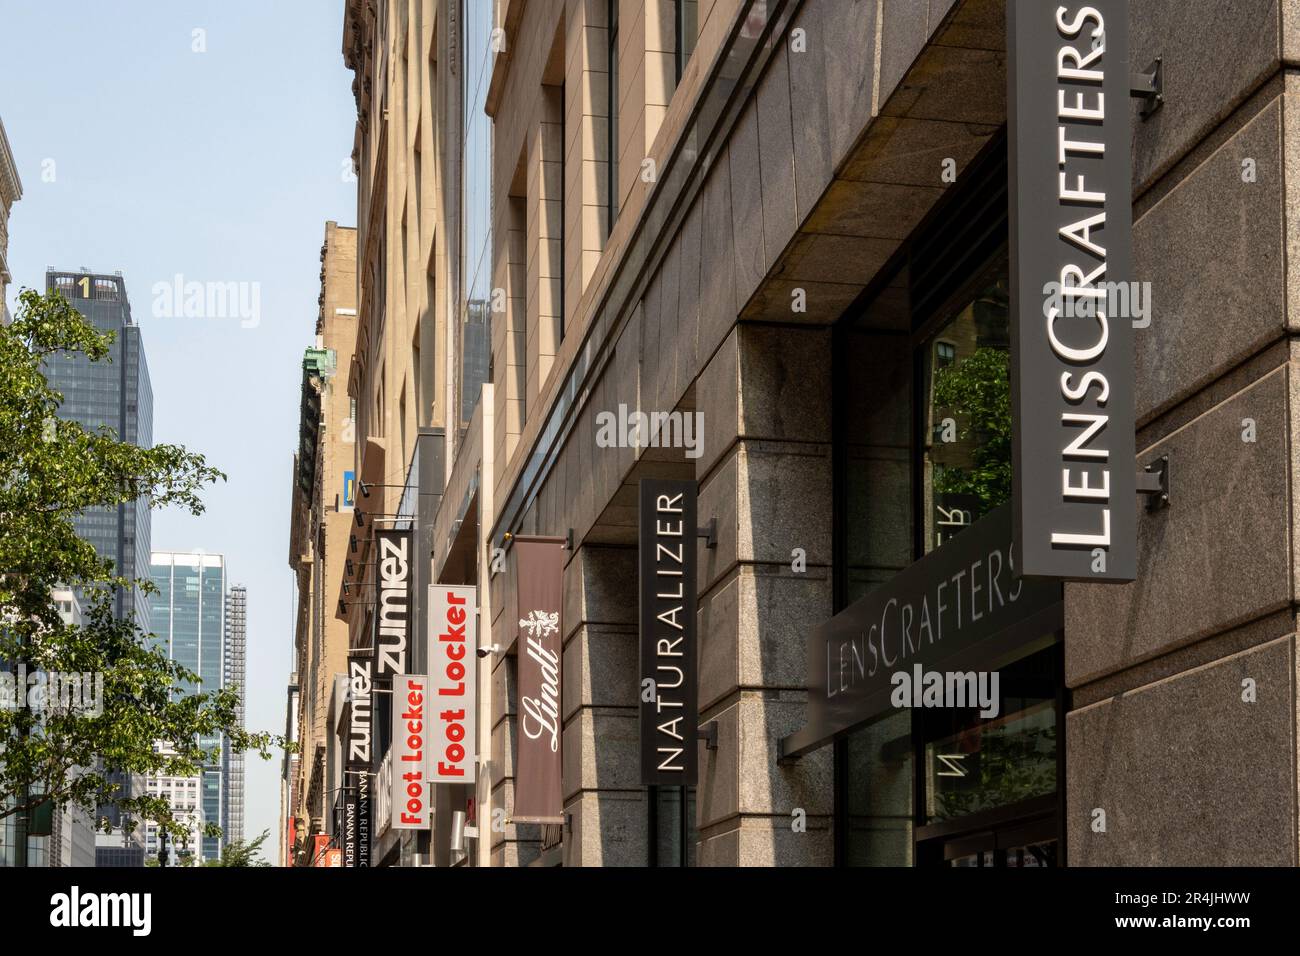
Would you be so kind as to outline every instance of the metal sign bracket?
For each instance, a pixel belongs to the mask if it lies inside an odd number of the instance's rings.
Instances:
[[[1130,97],[1144,100],[1140,114],[1144,121],[1164,104],[1162,57],[1157,57],[1143,72],[1130,74]]]
[[[1156,511],[1168,506],[1170,502],[1170,467],[1168,455],[1162,455],[1157,461],[1147,465],[1136,475],[1136,486],[1138,493],[1147,496],[1147,511]]]

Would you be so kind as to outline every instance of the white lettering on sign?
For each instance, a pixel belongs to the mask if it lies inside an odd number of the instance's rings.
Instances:
[[[658,495],[655,502],[656,576],[656,598],[665,602],[655,619],[670,635],[656,640],[655,704],[657,717],[655,722],[657,770],[685,772],[683,761],[687,741],[680,731],[686,703],[680,692],[685,680],[679,646],[685,640],[680,635],[689,622],[685,621],[684,561],[685,553],[682,495]],[[664,691],[680,691],[665,695]]]
[[[528,657],[538,664],[541,674],[541,689],[539,697],[523,697],[520,702],[525,714],[520,724],[527,738],[536,741],[544,732],[549,738],[549,748],[553,753],[558,751],[559,722],[558,718],[559,702],[559,658],[556,652],[546,649],[536,636],[529,636],[526,642],[526,652]]]
[[[354,659],[349,662],[350,678],[348,688],[350,705],[349,746],[349,762],[353,764],[369,766],[371,761],[371,683],[370,662],[366,659]]]
[[[379,587],[378,604],[379,615],[378,628],[378,676],[405,674],[410,599],[409,532],[379,532],[376,537],[378,548]]]
[[[1020,600],[1024,581],[1016,575],[1015,545],[1009,545],[1005,555],[1000,548],[991,549],[947,578],[937,580],[918,598],[890,598],[863,632],[848,640],[826,642],[826,685],[824,689],[826,699],[853,692],[857,686],[873,679],[882,665],[889,670],[910,662],[949,635],[950,640],[962,640],[962,631]]]
[[[1104,123],[1106,103],[1099,85],[1105,81],[1105,21],[1100,11],[1091,6],[1080,7],[1069,19],[1066,6],[1056,9],[1056,28],[1063,41],[1057,52],[1057,80],[1060,85],[1083,84],[1085,88],[1057,89],[1058,141],[1058,202],[1068,219],[1058,233],[1076,260],[1063,266],[1058,279],[1064,307],[1051,306],[1047,313],[1047,335],[1052,351],[1063,361],[1081,365],[1100,361],[1110,343],[1110,328],[1105,309],[1106,289],[1098,283],[1106,277],[1107,253],[1095,232],[1105,231],[1107,193],[1089,186],[1071,164],[1071,157],[1105,158],[1106,142],[1070,128]],[[1111,420],[1106,408],[1111,386],[1102,372],[1087,371],[1076,386],[1071,384],[1070,373],[1061,374],[1061,394],[1071,406],[1090,408],[1096,411],[1061,412],[1062,499],[1096,503],[1098,531],[1092,532],[1051,530],[1052,545],[1110,547],[1110,448],[1105,431]],[[1072,327],[1068,345],[1056,323],[1065,315],[1096,324],[1091,334]],[[1074,43],[1088,26],[1092,44],[1082,51]],[[1092,308],[1076,308],[1078,298],[1089,300]],[[1096,465],[1073,465],[1077,473],[1073,478],[1071,462],[1090,461]]]

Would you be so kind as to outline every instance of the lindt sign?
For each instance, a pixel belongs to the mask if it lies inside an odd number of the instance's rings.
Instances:
[[[428,777],[433,781],[443,783],[472,783],[476,780],[477,638],[477,588],[464,586],[433,585],[429,589],[429,646],[427,658],[430,662],[432,698],[429,717],[432,722]]]
[[[391,827],[398,829],[429,829],[430,819],[428,758],[429,728],[429,679],[422,675],[401,675],[394,679],[393,694],[392,760],[390,801]]]
[[[565,539],[515,536],[518,625],[518,673],[519,727],[515,807],[513,817],[516,822],[562,824],[560,686],[562,646],[561,607]]]

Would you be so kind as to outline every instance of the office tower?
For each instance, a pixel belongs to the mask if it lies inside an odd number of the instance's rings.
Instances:
[[[152,447],[152,391],[140,331],[133,321],[122,275],[48,270],[46,280],[47,291],[58,290],[97,330],[116,334],[107,359],[92,363],[82,354],[56,355],[47,363],[45,373],[51,387],[64,396],[58,413],[62,419],[76,421],[89,430],[109,426],[118,438],[141,447]],[[112,560],[116,574],[130,578],[147,576],[151,529],[149,505],[144,499],[112,507],[90,509],[75,519],[76,533],[94,545],[100,557]],[[139,590],[120,591],[115,598],[115,616],[122,620],[131,611],[142,629],[149,630],[149,601]]]
[[[232,585],[226,597],[224,686],[237,691],[240,701],[238,708],[238,726],[244,728],[246,691],[245,678],[246,618],[247,589],[241,585]],[[244,754],[233,754],[228,746],[222,745],[223,786],[224,790],[222,827],[226,842],[244,840]]]
[[[199,684],[186,680],[177,688],[181,694],[211,693],[223,688],[226,633],[226,579],[224,558],[219,554],[152,552],[150,574],[158,592],[150,596],[154,639],[167,656],[199,677]],[[191,789],[196,793],[193,810],[195,822],[223,824],[223,758],[216,753],[225,742],[219,737],[201,739],[201,745],[214,755],[210,767],[205,767]],[[222,838],[196,835],[190,846],[202,860],[218,859],[223,845]],[[150,779],[149,787],[161,793],[165,782],[174,794],[171,782],[159,777]],[[157,853],[156,842],[149,851]]]
[[[22,198],[22,185],[2,121],[0,121],[0,323],[8,322],[8,317],[6,302],[7,285],[13,280],[7,263],[8,244],[8,220],[12,204]]]
[[[107,359],[92,363],[84,354],[55,355],[46,364],[45,373],[50,385],[64,396],[58,415],[93,430],[106,426],[120,439],[146,448],[152,445],[152,392],[139,328],[134,324],[122,275],[50,270],[46,274],[46,289],[59,291],[97,330],[115,334]],[[145,499],[115,506],[89,509],[74,519],[75,531],[94,546],[100,557],[113,561],[114,573],[131,579],[147,574],[151,529],[149,505]],[[139,830],[127,835],[121,828],[121,817],[115,805],[101,806],[99,816],[108,818],[115,832],[96,834],[97,866],[143,866],[144,848]],[[149,630],[149,601],[139,590],[119,590],[114,597],[114,615],[121,620],[131,613],[142,630]],[[131,797],[142,780],[110,773],[121,798]]]
[[[200,835],[205,819],[201,803],[200,778],[169,775],[155,775],[147,778],[145,785],[150,796],[164,798],[171,808],[174,817],[192,836],[175,839],[170,837],[165,841],[168,854],[166,865],[173,866],[180,865],[184,856],[194,854],[199,847]],[[163,843],[159,827],[154,822],[146,822],[144,829],[145,848],[148,858],[156,860]],[[173,753],[168,747],[160,747],[164,754]],[[209,859],[206,855],[199,859]]]
[[[51,829],[46,856],[46,864],[51,867],[92,867],[96,865],[96,837],[92,814],[83,807],[72,803],[54,809]],[[80,625],[83,619],[80,602],[74,591],[68,588],[58,588],[53,591],[52,597],[65,624]]]
[[[92,867],[96,861],[96,838],[92,814],[80,805],[71,803],[51,808],[46,823],[36,825],[34,818],[27,832],[26,863],[27,867]],[[65,625],[81,625],[83,618],[79,598],[71,588],[59,587],[52,590],[51,601]],[[18,820],[16,814],[0,819],[0,866],[9,867],[17,864],[17,842]]]

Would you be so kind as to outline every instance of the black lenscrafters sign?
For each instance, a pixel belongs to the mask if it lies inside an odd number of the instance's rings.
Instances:
[[[1059,3],[1046,0],[1008,0],[1011,300],[1013,313],[1012,404],[1014,419],[1014,535],[1023,575],[1121,583],[1135,578],[1136,527],[1132,322],[1127,308],[1132,270],[1128,0]]]
[[[687,786],[697,782],[698,692],[697,649],[697,485],[691,481],[642,479],[639,488],[639,549],[640,727],[641,781],[644,785]]]
[[[1026,644],[1053,632],[1059,624],[1062,588],[1059,582],[1020,577],[1018,547],[1011,540],[1011,505],[1003,504],[830,619],[812,628],[807,641],[808,706],[805,727],[782,741],[782,756],[799,756],[891,710],[892,676],[915,668],[959,672],[986,670],[1022,653]]]

